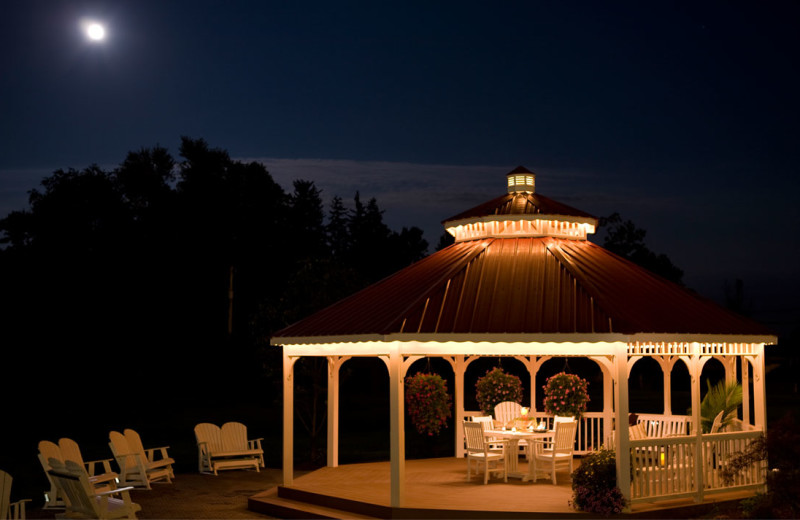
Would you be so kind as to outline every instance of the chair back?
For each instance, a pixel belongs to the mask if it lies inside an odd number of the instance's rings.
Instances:
[[[467,451],[473,453],[479,452],[481,453],[485,452],[484,425],[480,422],[468,421],[464,421],[463,424]]]
[[[225,422],[221,428],[221,442],[223,451],[244,451],[248,449],[247,434],[247,429],[244,424],[237,422]]]
[[[38,443],[39,458],[45,471],[50,470],[49,459],[52,458],[63,462],[65,460],[61,449],[57,444],[47,440],[43,440]],[[0,518],[4,518],[1,515]]]
[[[145,450],[139,434],[135,430],[129,429],[124,429],[124,436],[127,442],[129,448],[132,453],[139,453],[143,460],[148,460],[145,456]]]
[[[484,427],[484,429],[492,429],[493,425],[493,420],[492,416],[473,416],[471,421],[481,423]]]
[[[494,419],[499,422],[501,426],[507,425],[516,418],[521,415],[521,404],[511,401],[504,401],[496,405],[494,409]]]
[[[222,452],[221,431],[220,427],[215,424],[209,423],[199,423],[195,426],[194,431],[197,443],[200,444],[204,443],[209,453]]]
[[[9,518],[10,499],[10,495],[13,479],[9,474],[2,470],[0,470],[0,518],[4,519]]]
[[[560,423],[563,422],[574,422],[575,418],[572,416],[563,416],[555,415],[554,418],[554,424]]]
[[[89,518],[102,518],[101,514],[94,499],[94,491],[88,480],[88,476],[85,470],[75,462],[70,460],[63,462],[53,458],[49,461],[52,469],[48,473],[66,498],[67,506],[67,513],[78,517]]]
[[[78,463],[81,467],[85,467],[85,465],[79,446],[74,440],[67,438],[60,438],[58,445],[63,456],[64,461],[70,460]]]
[[[110,446],[118,465],[120,466],[120,469],[136,467],[137,463],[136,457],[133,455],[133,451],[130,447],[127,439],[122,433],[115,431],[109,432]]]
[[[574,451],[574,447],[577,428],[577,421],[564,422],[556,423],[554,428],[553,447],[554,452],[570,452]]]

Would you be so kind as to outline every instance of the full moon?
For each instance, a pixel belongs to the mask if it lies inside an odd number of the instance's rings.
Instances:
[[[97,23],[92,23],[86,28],[87,35],[91,40],[95,41],[99,41],[104,39],[105,35],[105,30],[103,26]]]

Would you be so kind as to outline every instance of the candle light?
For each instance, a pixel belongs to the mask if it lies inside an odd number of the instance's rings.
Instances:
[[[529,411],[528,408],[524,407],[521,408],[521,413],[522,417],[527,417],[528,411]]]
[[[665,465],[665,454],[666,453],[662,452],[660,454],[660,465],[663,466]]]

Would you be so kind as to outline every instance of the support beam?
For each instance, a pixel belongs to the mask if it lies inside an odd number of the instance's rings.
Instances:
[[[404,421],[404,403],[403,358],[399,351],[399,343],[395,342],[391,344],[388,362],[390,386],[390,494],[392,507],[402,507],[404,502],[405,488],[405,444]]]
[[[700,378],[703,364],[700,357],[700,347],[699,343],[692,343],[691,348],[692,352],[689,363],[689,370],[691,381],[691,402],[693,435],[695,436],[695,450],[694,461],[703,461],[702,452],[702,434],[700,410],[701,399],[700,398]],[[695,463],[695,480],[696,486],[696,493],[694,500],[699,503],[703,501],[703,492],[704,484],[702,464]]]
[[[741,375],[743,410],[743,415],[742,420],[744,424],[751,425],[750,387],[750,362],[748,357],[741,357]]]
[[[617,383],[616,388],[617,399],[615,448],[617,461],[617,482],[624,499],[629,503],[631,496],[630,462],[630,452],[628,422],[629,408],[628,381],[629,369],[627,355],[627,343],[616,343],[615,348],[614,362]]]
[[[454,430],[455,444],[455,457],[461,458],[465,457],[464,438],[464,433],[462,425],[465,418],[464,397],[464,377],[467,366],[478,356],[467,357],[462,355],[444,357],[444,359],[450,363],[454,373],[454,390],[455,426]]]
[[[351,356],[328,356],[328,379],[327,444],[327,467],[338,467],[339,429],[339,376],[341,365]]]
[[[283,465],[283,486],[291,486],[293,483],[293,456],[294,452],[293,439],[293,423],[294,419],[293,408],[294,404],[293,393],[293,376],[294,364],[297,358],[290,357],[285,354],[283,356]]]
[[[753,364],[753,385],[754,407],[754,426],[762,431],[766,434],[767,428],[766,401],[765,376],[765,367],[764,344],[759,344],[756,349],[756,354]]]

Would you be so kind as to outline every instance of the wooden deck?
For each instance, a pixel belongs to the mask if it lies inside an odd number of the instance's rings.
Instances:
[[[363,463],[343,465],[335,468],[325,467],[297,478],[291,487],[279,486],[250,497],[248,501],[248,510],[279,518],[558,518],[576,517],[586,518],[591,515],[573,510],[570,503],[572,497],[571,480],[567,471],[557,474],[558,484],[553,486],[548,479],[539,479],[535,484],[511,477],[506,484],[499,478],[490,479],[489,484],[484,485],[482,474],[466,480],[466,459],[454,458],[406,460],[405,504],[400,508],[393,509],[390,504],[390,462]],[[652,504],[636,504],[628,516],[652,518],[660,517],[671,518],[695,516],[712,507],[714,503],[694,504],[690,499]],[[718,502],[741,498],[746,495],[716,496],[713,501]],[[527,470],[527,464],[521,457],[520,470]]]

